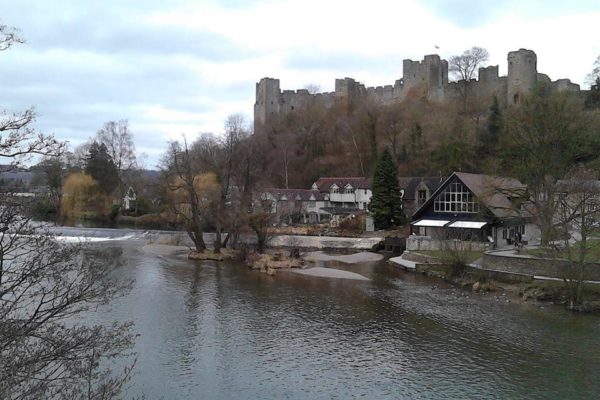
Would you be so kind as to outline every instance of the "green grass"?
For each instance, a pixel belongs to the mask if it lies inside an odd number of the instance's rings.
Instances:
[[[549,248],[538,248],[534,249],[523,249],[521,253],[522,254],[543,258],[558,258],[568,260],[569,258],[569,252],[564,248],[556,250]],[[588,239],[586,245],[586,262],[600,262],[600,239]],[[571,246],[571,258],[578,258],[578,252],[583,249],[581,242],[577,242]]]
[[[447,251],[435,250],[421,250],[417,251],[411,251],[414,253],[421,254],[427,256],[434,257],[438,258],[442,260],[448,260],[451,256]],[[467,251],[462,255],[467,263],[471,263],[483,256],[483,251]]]

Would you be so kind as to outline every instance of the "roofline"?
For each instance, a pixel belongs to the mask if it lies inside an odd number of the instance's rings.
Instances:
[[[447,177],[431,195],[419,208],[415,210],[411,216],[411,220],[417,213],[427,205],[434,200],[434,199],[442,189],[446,186],[446,182],[450,180],[453,176],[456,176],[456,171],[453,171],[451,175]],[[471,190],[470,187],[469,190]]]

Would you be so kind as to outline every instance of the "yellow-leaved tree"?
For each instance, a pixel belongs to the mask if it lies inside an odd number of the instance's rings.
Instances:
[[[85,218],[102,216],[110,214],[111,200],[103,193],[98,184],[91,176],[81,172],[77,172],[68,176],[63,185],[61,204],[61,217],[64,219]]]

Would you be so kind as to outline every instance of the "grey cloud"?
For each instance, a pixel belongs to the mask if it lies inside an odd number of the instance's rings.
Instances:
[[[161,10],[170,11],[191,2],[181,1],[118,1],[86,2],[69,0],[71,1],[51,2],[21,1],[8,4],[2,13],[3,23],[21,28],[22,35],[34,50],[46,50],[56,48],[68,50],[103,52],[113,54],[159,54],[164,55],[187,54],[195,57],[212,61],[226,61],[243,56],[245,49],[240,48],[223,36],[211,32],[194,30],[183,27],[166,27],[153,25],[139,16],[147,14],[147,10],[160,14]]]
[[[524,15],[528,15],[533,18],[537,18],[545,16],[553,16],[590,11],[598,11],[598,0],[592,0],[569,1],[559,0],[531,0],[527,1],[519,0],[489,1],[457,0],[422,0],[421,3],[434,12],[438,16],[448,20],[459,26],[467,27],[476,27],[482,25],[491,20],[498,15],[506,13],[510,14],[514,10],[518,10],[519,14]]]
[[[402,68],[402,59],[386,59],[384,60],[380,57],[357,56],[357,54],[328,52],[317,52],[313,50],[295,52],[287,57],[285,63],[287,67],[298,69],[308,69],[312,70],[319,69],[324,69],[334,71],[347,71],[347,74],[351,74],[356,71],[365,70],[375,73],[379,73],[387,75],[396,74],[400,77]],[[335,76],[335,78],[341,78],[344,76]]]

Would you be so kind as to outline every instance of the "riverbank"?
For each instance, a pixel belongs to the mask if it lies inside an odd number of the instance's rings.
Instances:
[[[409,251],[399,257],[395,257],[389,260],[390,264],[405,270],[440,279],[471,291],[486,294],[501,294],[503,298],[509,301],[522,303],[533,302],[548,305],[557,305],[565,307],[569,304],[570,295],[568,285],[562,279],[524,274],[514,271],[500,271],[487,269],[481,265],[481,258],[476,260],[469,259],[470,263],[466,265],[451,265],[449,261],[425,252]],[[584,284],[585,301],[576,311],[600,313],[600,285],[594,284]]]

